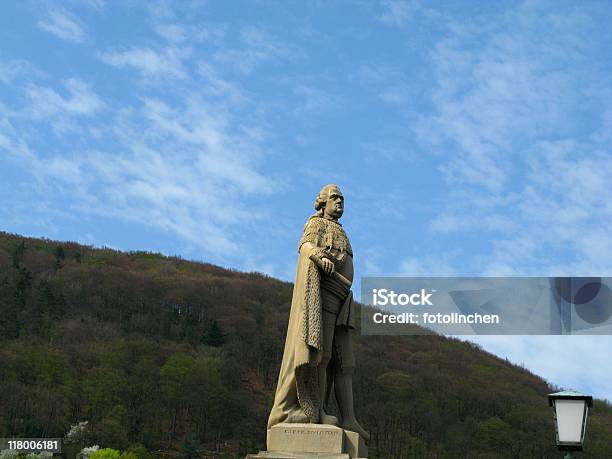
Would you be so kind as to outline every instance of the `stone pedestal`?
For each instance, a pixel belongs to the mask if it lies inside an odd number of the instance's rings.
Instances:
[[[314,453],[291,453],[268,451],[262,451],[257,454],[253,455],[250,454],[246,456],[246,459],[350,459],[348,454],[336,454]]]
[[[362,438],[355,432],[344,430],[336,426],[320,424],[298,424],[280,423],[267,431],[267,450],[255,455],[247,455],[246,459],[367,459],[367,448]]]
[[[349,454],[350,458],[367,459],[368,451],[367,447],[362,437],[356,432],[347,430],[343,430],[344,436],[344,452]]]

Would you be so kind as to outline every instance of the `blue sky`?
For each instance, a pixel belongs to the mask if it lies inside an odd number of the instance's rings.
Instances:
[[[545,275],[612,276],[612,219],[612,5],[608,2],[337,1],[165,2],[84,0],[57,2],[1,2],[0,11],[0,230],[127,250],[152,250],[238,269],[260,271],[291,281],[294,275],[297,240],[321,185],[338,182],[346,196],[347,211],[343,221],[355,250],[356,275]],[[612,399],[612,337],[479,337],[482,347],[523,365],[556,384]]]

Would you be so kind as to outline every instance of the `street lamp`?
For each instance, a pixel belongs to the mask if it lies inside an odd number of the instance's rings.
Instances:
[[[570,451],[582,451],[586,426],[588,408],[592,406],[592,396],[587,395],[572,391],[563,391],[548,395],[549,403],[553,410],[555,422],[556,440],[557,446],[560,451],[569,451],[564,459],[569,459],[573,458]]]

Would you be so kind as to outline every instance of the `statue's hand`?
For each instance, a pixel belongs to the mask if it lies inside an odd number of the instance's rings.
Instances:
[[[333,262],[327,258],[321,258],[321,266],[323,270],[327,275],[331,275],[334,271],[335,267]]]

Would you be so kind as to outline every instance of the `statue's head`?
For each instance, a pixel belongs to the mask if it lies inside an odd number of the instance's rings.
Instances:
[[[326,216],[335,220],[339,219],[343,215],[344,207],[344,198],[338,186],[333,184],[330,184],[323,187],[320,191],[315,201],[315,205],[314,206],[320,216]]]

